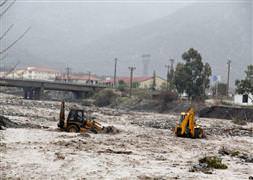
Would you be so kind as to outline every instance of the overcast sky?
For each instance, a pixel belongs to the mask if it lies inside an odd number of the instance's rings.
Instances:
[[[153,2],[130,1],[124,0],[126,1],[114,1],[116,2],[108,1],[105,2],[101,1],[54,1],[18,1],[5,18],[4,26],[15,23],[15,29],[11,32],[13,33],[10,38],[15,38],[15,34],[30,26],[32,27],[30,34],[26,39],[31,39],[38,36],[41,38],[45,38],[53,36],[57,41],[60,38],[67,42],[71,39],[74,43],[82,37],[87,43],[95,39],[99,39],[101,36],[128,28],[158,19],[164,16],[166,16],[189,3],[184,2],[176,3],[172,1],[166,3],[162,2],[158,3]],[[41,32],[42,28],[44,32]]]

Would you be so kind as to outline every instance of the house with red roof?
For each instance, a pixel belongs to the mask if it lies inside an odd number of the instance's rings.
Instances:
[[[133,81],[134,87],[137,87],[143,89],[148,89],[152,87],[154,82],[154,77],[152,76],[135,76],[137,77],[133,77]],[[155,79],[156,89],[162,89],[162,87],[166,87],[167,81],[159,76],[155,76]],[[117,83],[123,82],[129,86],[130,84],[130,77],[117,77]],[[113,78],[109,77],[102,82],[107,85],[113,86],[114,80]]]

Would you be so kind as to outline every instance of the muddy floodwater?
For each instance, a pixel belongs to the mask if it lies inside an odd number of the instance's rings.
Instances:
[[[90,107],[83,107],[78,104],[72,103],[66,103],[66,107],[77,106],[92,111],[92,114],[97,117],[97,121],[106,126],[111,125],[120,130],[120,132],[115,134],[94,134],[90,133],[84,134],[63,132],[57,129],[57,121],[59,116],[60,106],[60,102],[52,101],[36,101],[24,100],[20,97],[16,96],[8,95],[2,93],[0,96],[0,114],[19,124],[25,124],[20,128],[7,128],[4,130],[0,130],[0,135],[1,145],[0,150],[1,154],[0,163],[1,179],[79,179],[198,179],[249,179],[253,174],[253,164],[250,160],[252,156],[253,143],[252,130],[253,123],[247,123],[247,125],[241,126],[233,124],[230,120],[199,118],[197,122],[203,126],[208,139],[188,139],[175,137],[172,130],[175,125],[177,119],[177,115],[126,111],[121,111],[113,109]],[[200,171],[194,172],[190,172],[190,168],[198,163],[198,159],[208,155],[214,155],[222,158],[222,162],[226,164],[229,168],[223,170],[215,169],[209,174]],[[243,154],[246,154],[249,160],[246,160],[237,156],[223,155],[219,154],[219,150],[223,147],[235,150]]]

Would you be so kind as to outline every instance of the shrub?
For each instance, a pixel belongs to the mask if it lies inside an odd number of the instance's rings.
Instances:
[[[95,97],[95,101],[94,104],[99,107],[107,106],[113,103],[117,97],[117,96],[116,92],[115,94],[113,90],[110,90],[106,89],[108,90],[103,90],[98,93]]]
[[[127,86],[127,84],[122,80],[121,79],[118,83],[118,87],[117,87],[119,91],[123,91],[122,92],[126,90]]]
[[[167,108],[167,104],[174,101],[178,99],[178,95],[176,93],[168,91],[164,91],[159,94],[159,99],[161,106],[161,111],[163,111]]]
[[[165,91],[161,92],[159,96],[160,100],[166,103],[171,102],[177,100],[178,97],[176,93],[169,91]]]
[[[220,169],[226,169],[228,168],[227,165],[226,165],[222,163],[222,159],[216,156],[208,156],[206,157],[205,157],[201,159],[199,159],[199,163],[203,163],[207,164],[208,169],[209,168]]]

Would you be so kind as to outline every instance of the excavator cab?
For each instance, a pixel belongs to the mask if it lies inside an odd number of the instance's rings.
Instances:
[[[67,122],[68,128],[67,126],[67,131],[70,132],[76,132],[80,131],[80,128],[84,127],[85,123],[87,119],[86,120],[86,116],[84,116],[84,111],[79,109],[71,109],[68,115]]]
[[[60,116],[58,126],[59,128],[64,130],[68,132],[85,132],[90,130],[91,131],[95,133],[97,133],[103,129],[103,127],[99,123],[94,120],[95,118],[96,117],[92,117],[85,112],[84,110],[80,109],[70,109],[67,119],[65,119],[65,104],[63,101],[61,105]]]
[[[188,112],[182,112],[180,116],[178,124],[176,125],[175,132],[176,136],[180,137],[197,138],[202,138],[204,137],[203,133],[203,129],[200,126],[196,125],[195,116],[195,112],[193,108],[190,108],[186,111]]]

